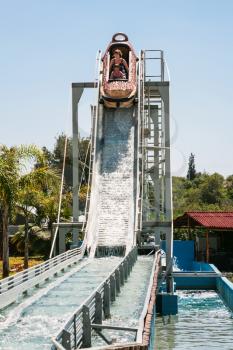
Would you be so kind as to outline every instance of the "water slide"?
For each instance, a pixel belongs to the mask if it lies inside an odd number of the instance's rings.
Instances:
[[[84,258],[79,264],[69,268],[65,274],[61,272],[55,277],[35,288],[32,288],[28,291],[27,296],[18,296],[18,300],[13,304],[7,308],[0,311],[0,349],[10,350],[29,349],[37,350],[46,349],[51,349],[51,337],[58,332],[59,329],[75,310],[93,291],[103,280],[120,260],[118,256],[98,259],[88,259]]]
[[[111,255],[123,256],[127,254],[136,243],[135,228],[137,185],[137,146],[138,142],[137,123],[137,108],[133,105],[123,108],[108,108],[100,103],[97,108],[96,120],[93,138],[93,150],[94,156],[92,170],[92,177],[88,217],[83,246],[49,260],[38,267],[32,268],[4,281],[1,286],[5,296],[11,295],[11,300],[8,302],[4,300],[4,307],[13,302],[15,303],[0,311],[0,348],[9,349],[18,349],[19,342],[24,349],[34,349],[49,348],[51,337],[59,328],[64,321],[89,295],[100,283],[119,261],[119,257],[112,258]],[[86,245],[90,254],[88,259],[82,259]],[[91,259],[96,256],[110,256],[107,258]],[[79,265],[73,266],[79,259]],[[22,296],[26,291],[27,295]]]
[[[126,254],[134,244],[135,240],[134,232],[135,222],[136,177],[137,127],[137,121],[135,115],[135,107],[127,108],[109,109],[101,106],[98,114],[96,124],[96,133],[94,149],[95,152],[94,157],[93,174],[91,188],[91,193],[90,206],[86,230],[87,240],[87,244],[93,257],[97,251],[97,255],[106,255],[106,252],[123,255],[126,251]]]
[[[92,187],[89,214],[89,219],[87,223],[86,240],[92,256],[95,257],[95,250],[100,251],[102,255],[110,255],[114,254],[122,255],[130,251],[135,242],[134,231],[136,188],[136,168],[137,120],[135,116],[135,108],[109,109],[100,106],[97,120],[94,141],[95,155],[93,165]],[[67,258],[66,272],[56,272],[56,276],[51,275],[50,280],[28,289],[27,296],[20,296],[13,305],[0,312],[0,349],[17,349],[20,343],[24,349],[49,349],[51,345],[51,338],[59,329],[64,322],[74,311],[92,292],[103,280],[106,276],[122,258],[116,257],[110,257],[98,259],[87,258],[81,259],[78,265],[67,267],[76,257]],[[46,265],[44,269],[53,269],[54,264],[51,260],[51,267]],[[34,271],[36,276],[39,271]]]

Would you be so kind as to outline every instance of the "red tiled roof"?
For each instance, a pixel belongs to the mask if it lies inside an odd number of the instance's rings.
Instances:
[[[201,226],[206,228],[215,229],[232,229],[233,231],[233,212],[207,212],[189,211],[191,212],[187,212],[183,215],[174,220],[174,227],[188,226],[190,225],[191,227],[196,226]]]

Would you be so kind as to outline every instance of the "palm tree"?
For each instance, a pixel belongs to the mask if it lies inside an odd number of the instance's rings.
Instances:
[[[31,215],[32,208],[36,208],[40,202],[43,196],[48,195],[52,195],[53,191],[59,188],[59,177],[56,171],[52,169],[45,165],[44,165],[34,169],[32,171],[22,176],[19,181],[19,188],[18,203],[22,210],[25,220],[25,225],[24,258],[24,268],[27,269],[28,267],[29,243],[29,219]]]
[[[7,277],[9,274],[9,249],[8,226],[9,218],[13,212],[19,196],[21,181],[21,177],[24,170],[25,173],[26,163],[36,159],[38,161],[43,162],[43,153],[40,149],[33,145],[25,146],[13,147],[9,148],[3,145],[0,145],[0,200],[1,218],[2,240],[2,249],[3,271],[3,277]]]
[[[9,276],[9,249],[8,226],[9,216],[14,207],[18,186],[18,181],[19,167],[17,147],[8,148],[5,146],[0,146],[0,198],[1,218],[2,240],[2,249],[3,271],[3,278]]]
[[[52,195],[54,191],[59,188],[59,177],[57,171],[51,168],[40,160],[40,165],[33,169],[28,173],[21,176],[19,180],[19,188],[17,202],[25,219],[25,227],[24,250],[24,269],[28,268],[29,246],[29,221],[32,214],[33,209],[37,208],[42,199],[46,195]]]
[[[47,219],[48,227],[48,229],[50,232],[52,238],[53,232],[53,228],[52,223],[56,222],[57,218],[59,199],[59,191],[55,192],[55,190],[53,194],[52,192],[48,197],[48,195],[44,195],[41,199],[40,203],[40,207],[37,209],[42,213],[43,217]],[[65,192],[67,193],[63,193],[62,197],[61,216],[63,220],[71,219],[70,218],[72,214],[71,211],[72,196],[70,192]]]

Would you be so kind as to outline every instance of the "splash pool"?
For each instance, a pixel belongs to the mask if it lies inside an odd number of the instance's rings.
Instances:
[[[156,341],[155,350],[179,350],[196,349],[205,350],[210,349],[233,350],[233,318],[231,313],[215,291],[178,291],[178,302],[179,312],[177,316],[167,317],[157,317],[156,322]]]

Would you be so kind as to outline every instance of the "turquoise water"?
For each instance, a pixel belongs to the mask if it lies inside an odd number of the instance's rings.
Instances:
[[[128,279],[126,284],[122,287],[120,293],[116,299],[116,301],[111,304],[111,318],[104,321],[103,323],[106,324],[116,326],[137,327],[138,325],[139,318],[143,309],[148,287],[153,261],[153,256],[148,257],[138,256],[138,259]],[[104,334],[107,335],[110,339],[114,339],[114,342],[120,343],[125,342],[134,341],[135,333],[131,332],[127,332],[108,330],[104,330]],[[103,342],[100,337],[95,337],[93,341],[93,346],[98,346],[102,345],[106,346],[106,343]]]
[[[212,291],[202,291],[198,292],[188,291],[178,291],[179,303],[178,301],[179,313],[176,317],[157,317],[156,322],[156,350],[180,350],[195,349],[206,350],[210,349],[227,350],[233,350],[233,320],[232,315],[216,292]]]
[[[112,270],[119,262],[121,258],[112,257],[110,258],[93,259],[90,263],[86,264],[78,271],[74,269],[64,276],[61,277],[46,289],[46,294],[42,288],[38,293],[34,293],[31,297],[26,298],[22,303],[10,308],[10,311],[5,310],[2,314],[2,322],[0,322],[0,350],[26,350],[51,349],[51,337],[56,335],[63,324],[79,305],[84,301]]]

